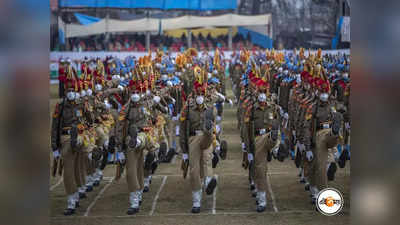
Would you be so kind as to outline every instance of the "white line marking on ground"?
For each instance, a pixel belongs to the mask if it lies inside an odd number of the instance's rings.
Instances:
[[[272,189],[269,176],[270,174],[267,173],[266,177],[267,176],[266,180],[267,178],[268,189],[270,193],[272,201],[272,205],[273,205],[274,212],[278,212],[279,211],[276,205],[275,197],[273,192]]]
[[[216,212],[216,195],[218,187],[218,175],[215,175],[215,177],[217,181],[217,185],[214,191],[213,195],[213,199],[212,214],[214,214],[215,216]]]
[[[255,211],[236,211],[238,212],[233,211],[231,212],[217,212],[216,214],[208,213],[201,213],[197,214],[189,213],[168,213],[154,214],[153,217],[176,216],[196,216],[217,215],[256,215],[275,214],[275,212],[267,212],[259,213]],[[59,216],[49,217],[52,219],[63,219],[61,220],[71,219],[84,218],[93,219],[98,218],[96,219],[107,218],[122,218],[143,217],[148,217],[150,216],[146,214],[142,214],[140,215],[125,215],[115,216],[107,215],[91,216],[85,217],[87,216],[77,216],[71,217]],[[296,213],[294,214],[305,213],[318,213],[314,210],[286,210],[284,211],[279,211],[280,214],[289,214]],[[343,212],[347,213],[350,211],[341,211],[343,214]]]
[[[156,208],[157,201],[162,190],[166,182],[168,176],[164,176],[161,184],[159,189],[156,194],[153,201],[152,208],[149,214],[149,216],[152,216],[153,215]]]
[[[92,209],[97,201],[98,201],[105,191],[112,183],[114,179],[113,177],[109,182],[108,180],[108,184],[106,184],[103,188],[97,195],[93,201],[88,207],[84,215],[84,217],[88,217],[89,214],[91,209]]]
[[[60,178],[57,183],[53,185],[50,187],[50,191],[52,191],[63,182],[63,178]]]

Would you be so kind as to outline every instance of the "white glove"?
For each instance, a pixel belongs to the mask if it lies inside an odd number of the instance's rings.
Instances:
[[[289,117],[288,113],[284,113],[284,117],[287,121],[289,118]]]
[[[104,148],[108,149],[109,141],[110,140],[106,140],[104,143]]]
[[[178,120],[177,116],[176,116],[172,117],[172,119],[173,121],[177,121]]]
[[[281,107],[279,108],[280,114],[283,118],[284,113],[283,109]]]
[[[185,162],[186,161],[190,158],[188,158],[188,154],[187,153],[183,153],[182,158]]]
[[[217,144],[215,150],[215,151],[219,156],[220,152],[220,146],[221,145]]]
[[[111,108],[111,105],[107,102],[109,101],[105,100],[104,103],[107,110]]]
[[[254,157],[252,153],[248,153],[248,161],[250,162],[254,160]]]
[[[220,125],[217,124],[216,127],[216,132],[217,134],[220,133],[221,130]]]
[[[347,122],[345,123],[345,127],[348,131],[350,129],[350,125],[349,122]]]
[[[247,152],[245,143],[243,141],[241,144],[242,148],[242,152]]]
[[[119,88],[122,92],[124,90],[123,86],[119,85],[118,86],[118,90]]]
[[[215,94],[222,99],[224,102],[225,100],[225,96],[218,92]]]
[[[123,152],[117,152],[117,158],[120,163],[123,163],[125,160],[125,156]]]
[[[260,129],[259,132],[260,135],[264,135],[266,133],[266,129]]]
[[[176,100],[175,99],[171,97],[173,105],[174,104],[175,106]]]
[[[233,103],[231,99],[228,100],[231,107],[233,106]]]
[[[276,159],[278,155],[279,146],[275,146],[272,150],[272,152],[275,157]]]
[[[306,154],[306,156],[309,162],[311,162],[313,159],[313,155],[312,151],[307,151]]]
[[[54,151],[53,152],[53,157],[56,159],[60,157],[60,153],[58,149]]]
[[[88,155],[88,159],[91,160],[92,160],[92,155],[91,151]]]
[[[216,122],[220,122],[222,119],[222,117],[221,116],[217,116],[216,118]]]
[[[158,96],[154,96],[153,99],[154,102],[158,104],[160,102],[161,98]]]
[[[338,152],[337,150],[334,154],[334,158],[336,162],[339,160],[340,156],[339,150]]]

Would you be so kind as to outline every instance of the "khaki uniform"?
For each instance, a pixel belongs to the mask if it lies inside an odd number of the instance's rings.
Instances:
[[[53,117],[51,136],[51,144],[53,149],[59,149],[63,158],[64,168],[63,174],[64,178],[64,184],[65,190],[68,195],[75,193],[77,190],[75,179],[76,152],[71,146],[70,137],[71,136],[67,133],[72,127],[77,125],[77,121],[76,112],[77,107],[75,103],[65,100],[63,104],[57,104]],[[60,133],[59,138],[56,134]],[[57,146],[59,142],[60,146]],[[63,107],[63,109],[60,108]]]
[[[252,154],[254,150],[255,169],[255,173],[254,175],[256,187],[259,192],[266,192],[266,177],[267,163],[266,161],[268,152],[271,151],[274,146],[279,145],[280,138],[274,141],[271,139],[271,134],[273,123],[277,123],[277,115],[276,108],[272,105],[268,105],[262,106],[257,103],[253,105],[255,106],[249,108],[250,116],[248,124],[250,148]]]
[[[132,148],[128,147],[126,156],[127,156],[126,166],[127,170],[126,173],[128,188],[130,192],[138,191],[143,189],[144,169],[144,157],[143,150],[148,147],[151,147],[145,142],[147,141],[145,133],[144,134],[143,129],[149,125],[148,118],[149,120],[150,113],[142,104],[134,105],[133,103],[129,103],[125,110],[120,112],[126,113],[126,117],[128,124],[128,135],[125,140],[125,144],[129,146],[129,142],[132,137],[133,133],[130,133],[130,130],[135,129],[137,130],[137,136],[142,142],[140,147],[136,148]]]
[[[190,102],[188,106],[184,106],[181,113],[180,136],[181,147],[183,152],[189,154],[189,168],[190,180],[192,191],[196,191],[201,190],[202,177],[211,176],[213,172],[211,163],[212,155],[212,149],[213,133],[209,131],[205,131],[204,126],[206,107],[201,109],[192,103]]]
[[[314,107],[312,107],[312,112],[308,111],[306,116],[307,124],[312,126],[305,134],[305,142],[306,150],[312,150],[314,158],[313,159],[310,166],[310,174],[308,174],[309,180],[311,186],[321,190],[327,187],[327,175],[328,153],[328,149],[337,146],[338,136],[333,134],[331,129],[333,117],[332,114],[332,108],[330,104],[314,104]]]

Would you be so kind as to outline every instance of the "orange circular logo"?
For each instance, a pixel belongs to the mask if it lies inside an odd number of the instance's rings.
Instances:
[[[325,199],[325,204],[329,207],[335,206],[334,205],[334,198],[330,196]]]

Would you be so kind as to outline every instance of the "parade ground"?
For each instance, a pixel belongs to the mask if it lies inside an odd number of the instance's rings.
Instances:
[[[334,181],[328,184],[337,189],[344,195],[344,208],[338,215],[328,217],[315,210],[315,206],[310,203],[309,192],[304,191],[304,185],[299,183],[298,170],[293,162],[289,157],[283,163],[273,159],[268,165],[267,180],[268,178],[267,209],[262,213],[257,213],[255,199],[251,195],[248,183],[247,171],[241,167],[242,154],[236,118],[236,106],[231,107],[225,103],[223,126],[223,137],[228,143],[229,152],[226,160],[220,162],[214,171],[218,181],[217,188],[213,195],[207,196],[204,192],[201,211],[198,215],[190,212],[192,205],[189,179],[184,180],[180,169],[181,155],[176,156],[170,164],[161,163],[154,176],[148,193],[144,193],[142,205],[138,214],[129,217],[126,213],[129,206],[128,200],[129,194],[124,173],[119,181],[114,180],[116,170],[114,165],[108,165],[104,171],[104,177],[100,185],[91,192],[87,193],[87,198],[80,201],[80,206],[74,216],[64,216],[63,211],[66,206],[66,199],[63,182],[61,177],[50,178],[49,189],[50,196],[49,218],[51,224],[99,225],[152,224],[179,224],[183,225],[196,224],[230,225],[243,224],[273,224],[290,225],[333,224],[337,225],[350,223],[350,165],[349,160],[344,169],[338,168]],[[50,89],[50,106],[51,114],[57,101],[58,89],[58,84],[51,84]],[[233,97],[229,81],[227,93],[228,97]]]

